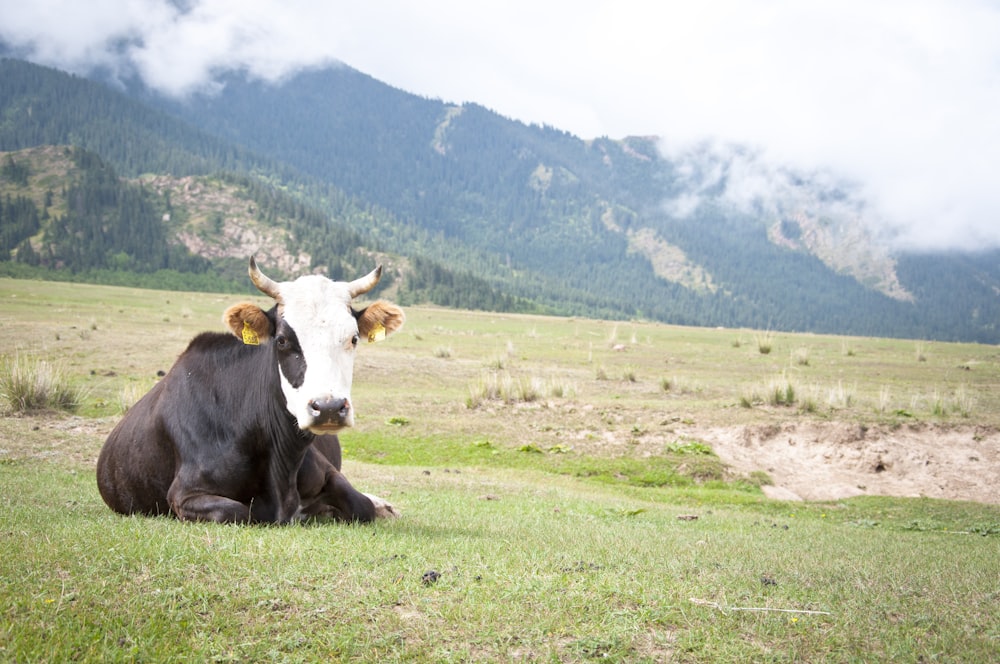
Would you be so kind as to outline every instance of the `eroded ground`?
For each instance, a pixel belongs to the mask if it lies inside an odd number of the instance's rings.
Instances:
[[[763,489],[770,497],[785,499],[830,500],[865,494],[938,498],[1000,503],[1000,434],[995,429],[983,427],[920,424],[891,427],[836,423],[791,423],[782,425],[711,428],[690,433],[709,444],[726,463],[743,473],[763,469],[775,483]]]

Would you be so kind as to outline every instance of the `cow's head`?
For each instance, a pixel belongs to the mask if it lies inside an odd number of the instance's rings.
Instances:
[[[352,309],[352,299],[374,288],[381,276],[381,265],[364,277],[351,282],[336,282],[320,275],[308,275],[289,282],[276,282],[262,273],[251,256],[249,268],[250,277],[257,288],[274,299],[277,305],[268,312],[250,303],[235,305],[225,312],[224,321],[231,331],[247,343],[270,344],[276,362],[288,412],[295,417],[300,428],[315,433],[329,433],[354,424],[354,413],[350,397],[355,351],[361,339],[373,342],[399,329],[405,320],[402,310],[394,304],[379,300],[359,311]]]

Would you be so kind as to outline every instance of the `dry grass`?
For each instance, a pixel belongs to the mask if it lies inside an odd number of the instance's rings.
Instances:
[[[702,426],[753,425],[789,416],[788,407],[769,404],[764,389],[776,376],[784,376],[800,403],[807,399],[816,406],[810,417],[879,422],[926,420],[1000,426],[1000,362],[993,346],[936,343],[923,362],[913,362],[914,341],[764,333],[776,351],[761,355],[756,344],[733,345],[732,337],[753,338],[754,332],[687,328],[641,322],[616,322],[463,312],[411,306],[405,329],[385,342],[364,347],[359,351],[354,391],[359,410],[359,432],[396,414],[412,421],[406,432],[415,437],[439,437],[442,431],[521,444],[527,433],[544,448],[568,442],[597,454],[615,452],[626,443],[637,453],[648,453],[670,436],[674,418]],[[238,297],[0,280],[0,320],[6,332],[0,354],[24,353],[61,366],[70,384],[85,391],[81,415],[114,416],[123,410],[123,390],[150,385],[200,330],[221,330],[220,313]],[[480,386],[501,396],[496,403],[517,402],[531,417],[499,418],[492,408],[467,408]],[[809,364],[798,364],[791,349],[809,348]],[[634,425],[649,433],[637,443],[630,442]],[[739,407],[746,395],[760,395],[750,409]],[[669,376],[670,390],[665,389],[662,377]]]
[[[71,385],[63,370],[46,360],[29,358],[19,353],[0,359],[0,412],[17,413],[26,413],[49,410],[76,411],[84,397],[81,390]]]

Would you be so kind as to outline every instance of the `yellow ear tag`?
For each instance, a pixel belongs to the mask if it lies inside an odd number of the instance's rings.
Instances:
[[[243,325],[242,336],[243,343],[247,345],[259,345],[260,342],[257,334],[251,327],[248,321],[245,320]]]
[[[380,323],[376,323],[374,327],[370,331],[368,335],[368,342],[373,343],[385,339],[386,335],[386,330],[384,326]]]

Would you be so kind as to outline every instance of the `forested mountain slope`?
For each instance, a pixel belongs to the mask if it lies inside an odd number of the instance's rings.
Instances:
[[[500,293],[481,279],[455,272],[420,257],[405,258],[379,251],[377,242],[349,229],[347,221],[360,226],[371,214],[346,203],[334,219],[260,179],[236,174],[193,176],[146,175],[132,179],[119,178],[112,167],[90,151],[68,146],[45,146],[0,154],[0,257],[0,274],[46,278],[59,278],[182,290],[253,291],[246,278],[247,257],[252,254],[274,275],[289,278],[316,271],[347,280],[363,273],[379,262],[384,265],[382,289],[403,303],[429,300],[456,307],[483,307],[501,311],[534,311],[534,305]]]
[[[356,234],[365,250],[398,257],[400,288],[411,297],[459,306],[520,309],[621,318],[644,317],[679,323],[1000,342],[1000,253],[886,257],[882,251],[865,252],[865,235],[852,235],[849,249],[828,220],[804,215],[791,202],[755,212],[735,209],[710,196],[691,214],[675,217],[664,203],[687,193],[678,165],[659,155],[656,138],[582,140],[552,127],[524,126],[472,103],[459,106],[409,95],[346,67],[303,73],[276,86],[229,75],[220,94],[174,102],[135,87],[127,94],[96,83],[18,61],[0,61],[0,151],[46,144],[79,144],[98,154],[126,177],[148,174],[173,177],[228,172],[262,187],[265,181],[318,215],[334,234],[340,229]],[[311,267],[337,267],[333,257],[321,250],[310,253]],[[222,257],[202,256],[212,265]]]
[[[477,273],[520,295],[536,298],[566,312],[649,317],[683,323],[916,336],[997,339],[1000,252],[970,256],[905,256],[889,260],[860,230],[831,231],[846,222],[812,217],[791,201],[754,216],[711,200],[682,220],[668,214],[663,202],[686,193],[676,165],[659,155],[656,138],[597,139],[585,141],[551,127],[528,126],[508,120],[476,104],[452,105],[408,95],[346,67],[304,73],[278,87],[230,76],[221,94],[163,107],[214,134],[226,136],[388,209],[406,223],[445,240],[435,258],[446,260],[454,242],[473,248],[484,257]],[[824,196],[837,195],[806,183],[796,195],[810,203]],[[951,288],[938,290],[933,287],[942,270],[950,273]],[[406,252],[405,242],[393,248]]]

